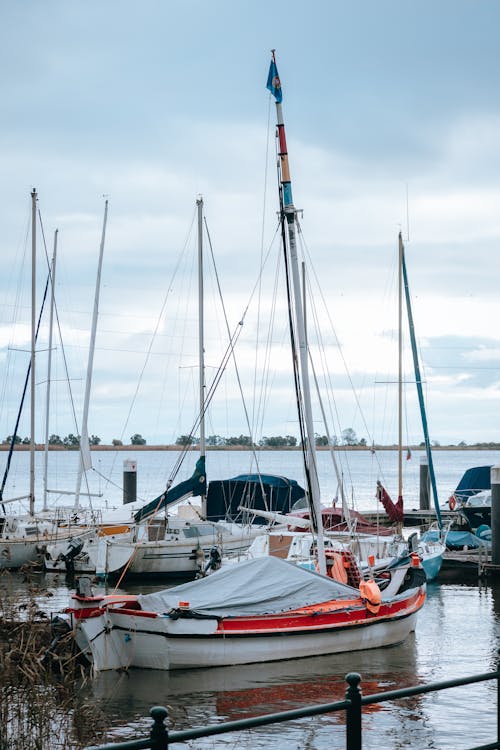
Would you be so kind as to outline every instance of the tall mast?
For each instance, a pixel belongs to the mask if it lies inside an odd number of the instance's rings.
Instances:
[[[43,493],[43,510],[47,512],[48,506],[47,498],[48,476],[48,455],[49,433],[49,422],[50,402],[51,380],[52,352],[53,328],[53,319],[55,296],[55,282],[56,262],[57,248],[58,230],[56,229],[54,236],[54,242],[53,253],[50,276],[51,284],[51,300],[49,322],[48,362],[47,371],[46,406],[45,414],[46,424],[45,423],[44,464]]]
[[[443,525],[439,504],[437,488],[431,448],[423,393],[422,382],[415,333],[408,279],[403,244],[402,253],[402,266],[405,296],[406,305],[413,359],[416,384],[422,423],[428,465],[435,509],[439,528],[441,529]]]
[[[32,204],[32,257],[31,300],[31,360],[30,381],[31,395],[30,434],[30,479],[29,502],[29,511],[30,515],[34,515],[35,490],[35,353],[36,331],[36,226],[37,194],[34,187],[31,194]]]
[[[398,501],[402,499],[403,495],[402,464],[402,441],[403,437],[402,432],[402,298],[402,275],[403,253],[403,245],[401,233],[399,235],[399,254],[398,273]]]
[[[267,87],[275,98],[277,118],[277,134],[279,153],[280,203],[284,252],[289,261],[292,273],[294,307],[302,388],[302,403],[305,428],[306,456],[306,471],[309,488],[312,520],[317,537],[319,572],[326,575],[326,566],[319,482],[317,468],[315,438],[312,413],[308,366],[308,351],[306,338],[300,276],[296,238],[296,210],[293,203],[291,183],[282,107],[282,91],[276,63],[275,51],[273,50],[267,83]],[[301,419],[299,401],[299,420]],[[284,231],[286,221],[287,233]]]
[[[80,459],[75,496],[74,508],[78,509],[83,472],[91,468],[92,464],[91,460],[88,437],[88,417],[95,345],[98,316],[100,291],[102,265],[108,212],[108,200],[105,200],[105,206],[96,282],[92,323],[90,340],[85,392],[80,443]]]
[[[200,419],[199,423],[200,431],[200,455],[203,459],[206,453],[205,434],[205,375],[204,352],[204,296],[203,273],[203,199],[201,195],[196,201],[198,222],[198,334],[199,356],[199,399]],[[206,518],[207,509],[206,504],[206,495],[201,495],[201,512],[202,518]]]

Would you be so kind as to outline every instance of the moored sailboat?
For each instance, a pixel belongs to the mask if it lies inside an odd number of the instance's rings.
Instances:
[[[404,518],[403,501],[403,445],[402,422],[403,409],[402,400],[402,385],[403,381],[402,360],[403,343],[402,332],[403,289],[409,328],[416,385],[422,423],[430,479],[439,532],[435,537],[427,536],[415,541],[415,548],[421,556],[423,566],[428,580],[433,580],[438,576],[443,560],[443,555],[446,550],[445,538],[446,533],[443,527],[439,505],[432,453],[422,387],[422,383],[415,334],[405,257],[405,250],[401,232],[398,238],[398,498],[396,504],[392,501],[386,489],[379,480],[377,484],[377,497],[384,507],[390,519],[395,522],[401,524]]]
[[[37,193],[34,188],[31,194],[31,353],[21,401],[0,488],[0,505],[2,512],[0,516],[0,568],[17,569],[24,565],[41,564],[46,550],[49,545],[58,550],[63,550],[77,537],[89,537],[93,531],[74,522],[71,512],[48,512],[45,501],[43,511],[37,512],[35,504],[35,390],[36,347],[43,306],[37,320],[36,290],[37,220]],[[30,387],[29,495],[7,499],[4,494],[21,415],[29,381]],[[8,506],[26,499],[29,504],[28,512],[13,512]],[[45,297],[50,282],[53,286],[53,275],[49,274],[45,290]]]
[[[310,522],[317,549],[319,573],[301,568],[268,555],[223,569],[208,577],[154,594],[134,596],[93,596],[89,583],[83,579],[68,611],[71,616],[75,639],[82,652],[97,671],[133,667],[167,670],[264,662],[388,646],[402,642],[415,627],[417,616],[426,598],[425,576],[417,555],[394,568],[384,587],[379,587],[373,580],[360,582],[359,587],[344,585],[326,576],[326,560],[307,366],[308,355],[295,244],[296,211],[293,204],[281,102],[282,93],[273,50],[267,85],[276,101],[279,146],[280,202],[283,249],[292,278],[288,280],[291,337],[299,418],[306,468],[311,517]]]

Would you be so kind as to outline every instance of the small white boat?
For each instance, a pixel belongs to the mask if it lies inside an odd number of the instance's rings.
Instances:
[[[101,536],[86,543],[85,550],[98,576],[115,576],[122,573],[128,577],[165,576],[179,577],[186,576],[194,577],[204,569],[209,560],[212,549],[216,548],[219,555],[240,555],[249,547],[256,535],[262,533],[262,527],[253,527],[221,522],[210,522],[196,518],[187,519],[179,515],[170,515],[165,519],[140,525],[127,534],[112,536]]]
[[[208,577],[152,594],[95,596],[83,587],[84,579],[80,579],[80,590],[72,597],[72,606],[68,608],[77,645],[96,671],[134,667],[166,670],[265,662],[389,646],[403,641],[415,627],[417,615],[425,600],[425,575],[418,561],[393,569],[386,591],[381,591],[374,581],[364,582],[356,589],[274,557],[263,557],[221,570]]]

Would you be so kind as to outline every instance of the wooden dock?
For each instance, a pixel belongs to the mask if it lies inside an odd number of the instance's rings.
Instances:
[[[404,515],[403,526],[407,527],[420,526],[428,527],[433,523],[437,522],[437,516],[434,509],[422,510],[417,509],[405,511]],[[383,526],[391,526],[395,523],[390,520],[385,511],[379,512],[372,512],[362,511],[363,517],[368,521],[373,524],[377,523]],[[451,521],[459,522],[461,518],[456,511],[449,511],[441,510],[441,517],[444,523]],[[464,518],[464,528],[467,521]]]
[[[492,563],[491,551],[486,551],[483,549],[476,549],[472,550],[447,550],[443,557],[443,562],[440,574],[440,578],[459,580],[463,577],[469,578],[473,576],[479,579],[483,580],[487,578],[498,578],[500,575],[500,565]]]

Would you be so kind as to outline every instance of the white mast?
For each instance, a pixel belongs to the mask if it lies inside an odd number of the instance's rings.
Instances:
[[[87,370],[85,393],[80,444],[80,461],[75,496],[74,509],[76,510],[79,506],[79,501],[83,472],[91,468],[92,463],[89,446],[88,435],[88,416],[93,366],[98,315],[101,276],[108,208],[108,200],[106,200],[104,214],[96,283],[92,323]]]
[[[402,476],[402,306],[403,294],[402,289],[403,285],[402,281],[403,265],[403,242],[400,232],[399,237],[399,250],[398,254],[399,258],[398,279],[398,499],[403,497]]]
[[[203,273],[203,199],[201,195],[196,201],[198,222],[198,328],[199,364],[199,400],[200,418],[199,422],[200,430],[200,456],[205,457],[206,450],[205,429],[205,375],[204,352],[204,296]],[[206,518],[207,509],[206,502],[206,495],[201,496],[201,514],[202,518]]]
[[[31,290],[31,357],[30,378],[31,400],[30,431],[30,480],[29,503],[29,511],[30,515],[34,515],[35,490],[35,352],[36,330],[36,227],[37,195],[36,190],[34,187],[31,194],[32,204],[32,267]]]
[[[44,460],[43,495],[43,511],[47,511],[48,507],[47,498],[48,474],[48,455],[49,433],[50,392],[51,388],[52,343],[53,337],[53,319],[55,295],[55,282],[56,262],[58,232],[56,228],[54,236],[54,245],[50,276],[51,282],[51,301],[49,323],[48,359],[47,376],[46,401],[46,414]]]

